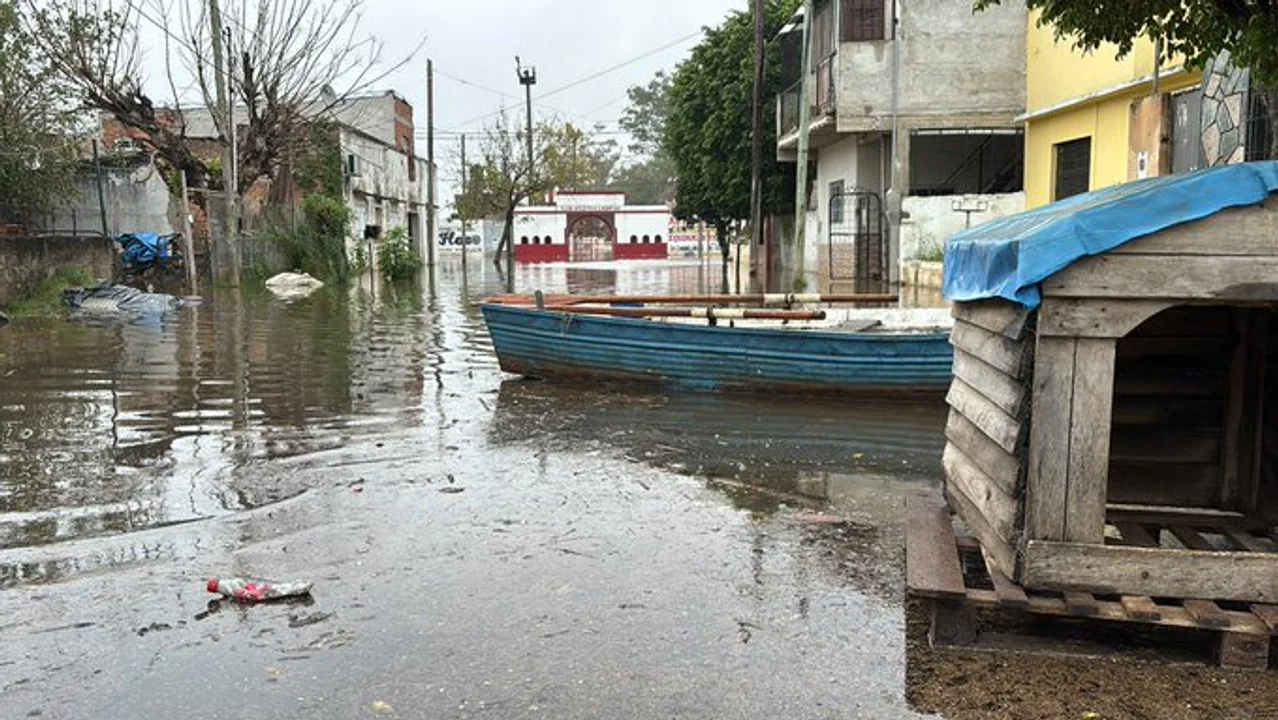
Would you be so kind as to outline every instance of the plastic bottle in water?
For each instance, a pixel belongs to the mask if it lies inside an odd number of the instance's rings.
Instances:
[[[220,594],[227,598],[244,602],[261,602],[308,595],[312,587],[312,583],[292,582],[276,582],[267,580],[246,578],[231,578],[225,579],[211,578],[206,585],[209,592]]]

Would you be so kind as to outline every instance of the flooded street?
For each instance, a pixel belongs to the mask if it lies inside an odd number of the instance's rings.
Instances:
[[[615,387],[573,387],[520,380],[499,371],[475,300],[502,287],[492,266],[475,263],[466,282],[454,260],[440,265],[435,292],[364,285],[287,304],[255,291],[217,295],[154,325],[15,324],[0,332],[0,717],[423,718],[915,717],[904,702],[903,498],[939,483],[943,405],[675,394]],[[693,263],[521,267],[519,290],[638,293],[713,291],[718,270]],[[240,608],[211,601],[203,580],[219,574],[314,581],[312,602]]]

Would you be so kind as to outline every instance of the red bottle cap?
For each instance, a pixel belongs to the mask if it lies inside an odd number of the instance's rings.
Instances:
[[[211,593],[217,593],[218,591],[219,582],[217,578],[210,578],[207,583],[207,591]]]

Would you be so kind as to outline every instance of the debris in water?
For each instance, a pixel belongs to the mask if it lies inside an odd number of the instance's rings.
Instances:
[[[332,613],[312,613],[307,615],[297,614],[293,614],[289,616],[289,627],[295,629],[318,624],[327,620],[332,617]]]
[[[829,514],[816,512],[800,512],[792,515],[791,520],[797,523],[815,525],[825,525],[830,526],[847,524],[847,520],[841,517]]]
[[[312,587],[311,583],[294,582],[280,583],[266,580],[245,578],[232,578],[220,580],[212,577],[207,584],[208,592],[220,594],[230,599],[243,602],[262,602],[309,595]]]
[[[447,486],[439,489],[439,492],[447,494],[458,494],[464,492],[464,488],[456,486]]]
[[[301,299],[307,297],[323,286],[323,282],[305,273],[280,273],[267,280],[265,284],[268,290],[280,298],[286,300]]]
[[[390,704],[383,701],[376,701],[371,704],[370,708],[373,713],[381,715],[386,715],[393,714],[394,710]]]

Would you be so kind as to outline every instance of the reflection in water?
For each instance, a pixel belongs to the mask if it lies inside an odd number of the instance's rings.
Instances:
[[[935,406],[893,405],[890,412],[845,401],[775,400],[741,396],[641,394],[501,379],[476,300],[501,288],[501,277],[489,263],[474,263],[465,277],[455,262],[437,266],[437,296],[416,288],[364,284],[346,291],[327,289],[304,301],[285,303],[261,293],[220,294],[151,325],[13,325],[0,334],[0,548],[43,545],[74,538],[107,535],[213,517],[290,498],[307,488],[272,460],[336,449],[362,437],[416,428],[438,450],[459,416],[494,410],[488,440],[498,445],[534,440],[548,450],[620,449],[631,459],[656,467],[723,481],[725,492],[743,507],[766,511],[786,495],[834,499],[843,485],[879,475],[935,477],[943,413]],[[550,292],[635,293],[702,293],[717,271],[706,262],[518,266],[517,286]],[[499,386],[496,408],[472,399]],[[749,490],[760,484],[774,491],[774,497]]]

